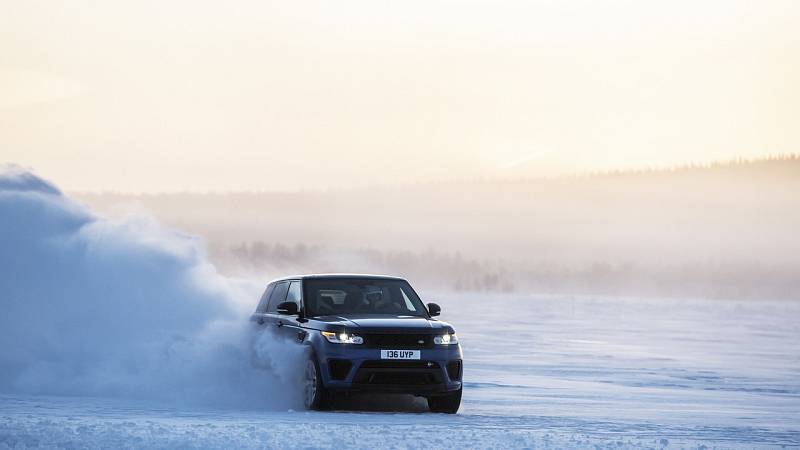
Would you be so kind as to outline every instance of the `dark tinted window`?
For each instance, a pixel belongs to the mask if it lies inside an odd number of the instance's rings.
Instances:
[[[301,306],[302,292],[302,285],[300,281],[292,281],[289,288],[287,296],[285,301],[289,302],[293,302],[297,304],[299,310]]]
[[[256,309],[256,313],[264,313],[267,311],[267,307],[270,296],[273,291],[275,287],[274,283],[268,285],[258,304]]]
[[[403,280],[363,278],[333,278],[329,279],[305,279],[305,293],[304,302],[307,316],[315,316],[351,314],[427,316],[426,308],[408,283]]]
[[[274,313],[277,309],[277,305],[285,300],[289,287],[289,282],[281,282],[276,284],[276,286],[271,295],[270,298],[267,310],[267,312]]]

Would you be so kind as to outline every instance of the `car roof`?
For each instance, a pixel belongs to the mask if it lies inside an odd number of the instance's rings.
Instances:
[[[270,283],[289,280],[329,279],[346,279],[350,278],[369,279],[379,279],[400,280],[405,281],[405,278],[387,275],[367,274],[343,273],[327,273],[323,274],[310,274],[287,276],[282,277],[271,280]]]

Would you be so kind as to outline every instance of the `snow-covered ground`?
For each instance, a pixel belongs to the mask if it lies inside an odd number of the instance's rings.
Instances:
[[[436,299],[443,305],[443,318],[455,324],[465,351],[465,388],[463,408],[457,416],[425,413],[422,403],[396,398],[379,399],[402,411],[378,412],[374,398],[365,406],[344,404],[347,409],[333,412],[275,411],[235,408],[179,407],[169,403],[89,397],[50,397],[15,394],[0,396],[0,448],[58,447],[69,448],[305,448],[324,447],[383,448],[773,448],[800,447],[800,305],[784,302],[731,302],[727,301],[476,295],[463,296],[445,295]]]

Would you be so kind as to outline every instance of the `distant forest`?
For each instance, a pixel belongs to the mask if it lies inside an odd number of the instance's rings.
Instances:
[[[267,278],[284,274],[341,272],[358,273],[400,274],[433,291],[504,293],[551,293],[585,295],[670,296],[685,296],[715,298],[741,298],[800,299],[800,270],[796,264],[689,263],[666,265],[645,265],[629,262],[615,264],[598,262],[581,265],[567,265],[543,260],[528,265],[506,260],[469,258],[457,253],[441,253],[430,249],[422,252],[384,251],[373,249],[334,249],[322,246],[271,244],[258,241],[225,246],[213,245],[210,252],[212,260],[229,273]]]
[[[544,179],[476,180],[324,191],[225,193],[172,193],[156,195],[79,194],[84,201],[110,215],[148,211],[169,225],[205,237],[211,259],[225,273],[267,278],[288,273],[313,272],[370,272],[400,274],[410,278],[425,289],[482,292],[521,292],[738,298],[800,298],[800,155],[785,155],[755,160],[743,160],[661,169],[623,171]]]

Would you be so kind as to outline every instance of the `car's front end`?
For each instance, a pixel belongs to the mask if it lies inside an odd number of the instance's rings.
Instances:
[[[461,389],[463,368],[462,351],[452,327],[444,326],[426,330],[393,327],[360,329],[352,326],[347,328],[341,327],[330,327],[308,337],[320,366],[320,373],[325,387],[332,391],[348,392],[363,391],[412,394],[426,396],[443,394]]]

